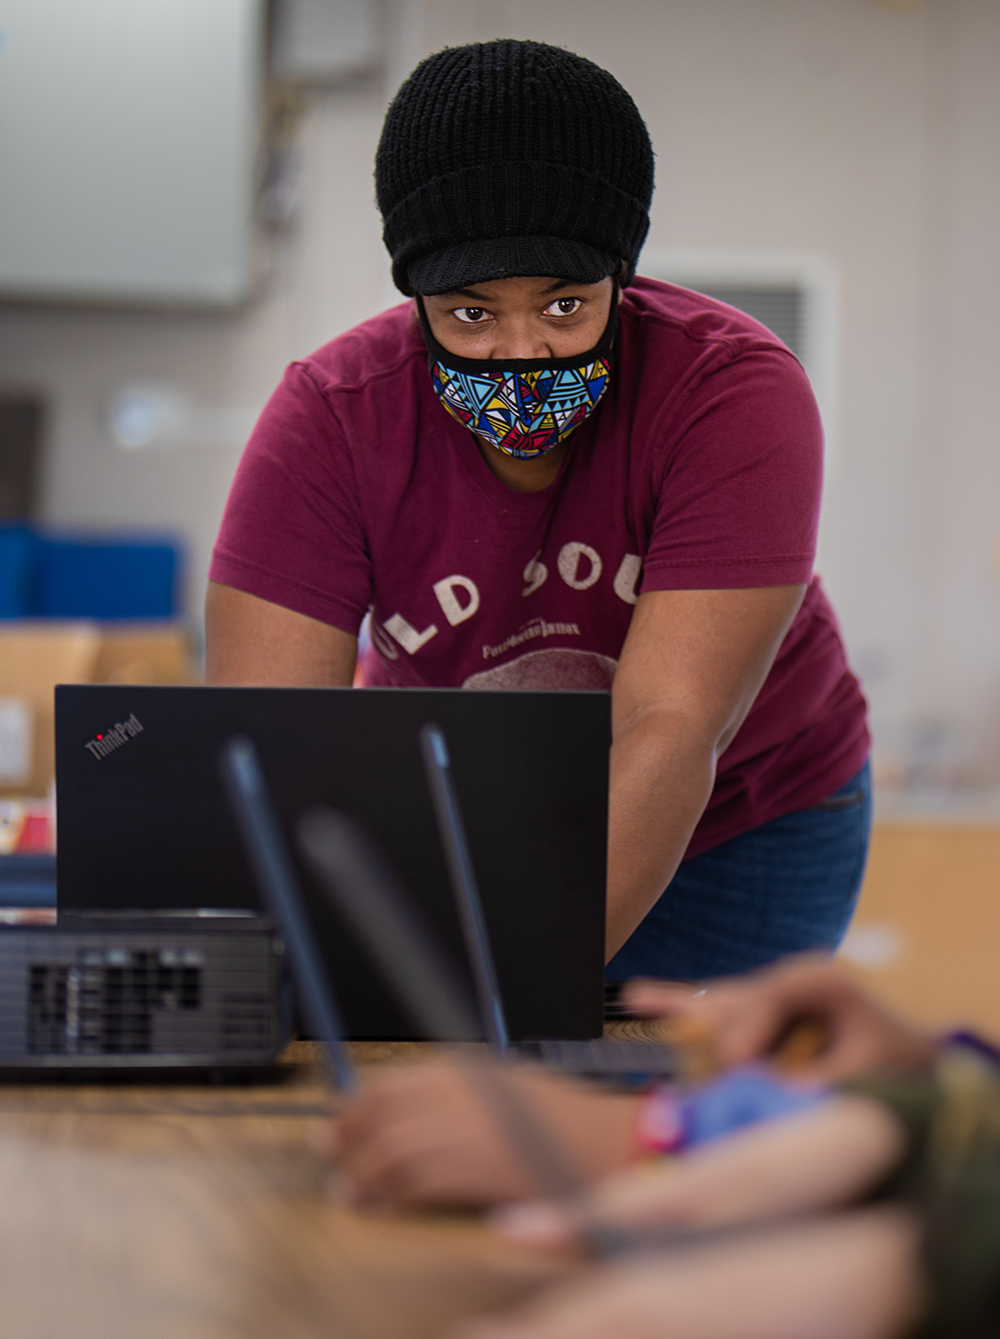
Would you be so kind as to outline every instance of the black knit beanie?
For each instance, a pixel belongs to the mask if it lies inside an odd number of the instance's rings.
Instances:
[[[554,46],[526,41],[500,40],[446,49],[422,61],[401,87],[388,110],[376,158],[376,192],[396,286],[404,293],[438,294],[479,282],[517,276],[547,276],[593,283],[622,269],[622,283],[630,283],[648,226],[653,183],[653,155],[648,131],[631,97],[612,75],[590,61]]]

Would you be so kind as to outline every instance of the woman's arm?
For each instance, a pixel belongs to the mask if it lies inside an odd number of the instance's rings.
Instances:
[[[351,686],[357,657],[357,638],[339,629],[231,587],[209,581],[206,605],[207,663],[206,682],[211,685],[256,686]]]
[[[618,951],[669,884],[712,792],[718,756],[727,748],[753,704],[803,599],[804,585],[748,589],[645,592],[638,601],[614,680],[608,866],[607,959]]]

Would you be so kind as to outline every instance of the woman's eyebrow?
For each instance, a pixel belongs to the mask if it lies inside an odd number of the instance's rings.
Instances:
[[[484,304],[489,302],[491,298],[472,288],[458,288],[447,294],[439,295],[445,298],[449,298],[461,296]],[[546,296],[565,288],[573,286],[573,281],[566,279],[557,279],[542,291],[542,296]]]

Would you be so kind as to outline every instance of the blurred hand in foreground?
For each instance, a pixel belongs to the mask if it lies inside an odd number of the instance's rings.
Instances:
[[[775,966],[741,976],[712,981],[695,994],[690,986],[639,980],[631,982],[624,988],[623,1001],[632,1012],[671,1020],[676,1038],[707,1049],[719,1069],[769,1057],[800,1078],[832,1083],[874,1069],[911,1069],[925,1066],[934,1056],[936,1043],[877,1003],[826,955],[810,954],[789,958]],[[797,1027],[809,1037],[804,1047],[796,1044]]]
[[[445,1058],[428,1063],[393,1067],[377,1077],[326,1132],[324,1150],[339,1161],[350,1199],[356,1203],[417,1207],[435,1205],[478,1206],[539,1195],[466,1069]],[[505,1066],[505,1079],[516,1086],[584,1179],[592,1182],[625,1165],[630,1157],[636,1097],[600,1091],[593,1086],[526,1067],[520,1070]]]
[[[875,1068],[919,1068],[933,1059],[935,1043],[876,1004],[827,958],[811,954],[744,977],[714,981],[696,996],[690,987],[651,982],[630,982],[624,998],[634,1011],[669,1018],[680,1038],[691,1038],[693,1051],[711,1052],[717,1066],[726,1067],[768,1057],[803,1080],[830,1082]],[[376,1077],[325,1135],[325,1150],[340,1162],[349,1195],[356,1202],[410,1207],[488,1205],[538,1195],[497,1123],[461,1066],[443,1059],[431,1063],[393,1067]],[[606,1092],[587,1084],[528,1068],[506,1070],[588,1182],[625,1168],[631,1158],[638,1096]],[[795,1054],[795,1027],[805,1019],[820,1047]]]
[[[542,1298],[512,1316],[467,1322],[452,1333],[451,1339],[651,1339],[897,1339],[917,1317],[924,1300],[919,1264],[919,1232],[915,1218],[898,1209],[881,1208],[858,1211],[788,1227],[766,1228],[751,1236],[666,1255],[649,1255],[595,1269],[547,1292]]]
[[[668,1161],[635,1166],[602,1181],[578,1206],[562,1207],[547,1203],[514,1204],[494,1211],[492,1222],[497,1231],[526,1245],[560,1247],[576,1242],[579,1228],[588,1221],[635,1231],[657,1227],[696,1230],[811,1213],[855,1203],[881,1181],[901,1159],[905,1145],[904,1129],[887,1109],[867,1097],[839,1096],[805,1113],[757,1126]]]

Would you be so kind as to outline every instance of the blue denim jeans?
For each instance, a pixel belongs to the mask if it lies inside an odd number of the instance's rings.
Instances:
[[[850,782],[813,808],[784,815],[682,863],[667,889],[605,970],[608,982],[639,976],[692,980],[744,972],[796,951],[836,947],[846,931],[860,890],[867,854],[871,820],[870,769],[867,763]]]

